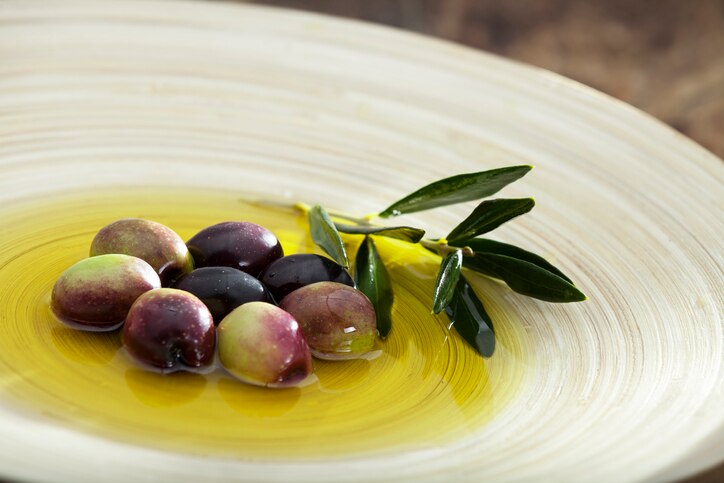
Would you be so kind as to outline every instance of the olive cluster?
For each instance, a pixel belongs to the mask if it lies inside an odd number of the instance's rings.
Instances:
[[[354,288],[354,282],[346,270],[330,259],[314,254],[294,254],[285,256],[280,242],[270,230],[253,223],[236,221],[220,223],[203,229],[185,243],[172,229],[153,221],[131,218],[117,221],[102,228],[92,241],[89,258],[80,261],[63,272],[52,289],[51,308],[57,319],[75,329],[93,331],[123,330],[123,344],[127,353],[143,366],[165,372],[213,367],[217,351],[219,363],[230,373],[245,382],[272,387],[284,387],[299,384],[313,372],[312,356],[325,359],[358,358],[373,349],[377,333],[374,308],[365,295]]]

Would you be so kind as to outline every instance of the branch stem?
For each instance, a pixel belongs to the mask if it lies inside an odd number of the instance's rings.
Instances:
[[[469,257],[475,255],[474,251],[469,247],[455,247],[448,245],[446,241],[442,240],[435,241],[427,239],[422,239],[419,243],[424,247],[436,252],[441,256],[444,256],[452,252],[458,251],[458,250],[462,251],[463,256],[467,256]]]
[[[363,226],[372,226],[371,220],[375,215],[371,215],[363,217],[356,217],[342,213],[331,210],[327,210],[327,213],[333,218],[337,218],[341,219]]]

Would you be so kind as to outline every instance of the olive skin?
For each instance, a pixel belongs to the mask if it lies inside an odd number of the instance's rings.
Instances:
[[[306,379],[312,372],[312,362],[310,350],[296,320],[290,314],[271,304],[260,302],[250,302],[237,308],[224,318],[218,328],[219,349],[219,362],[230,374],[245,382],[256,385],[270,387],[288,387],[297,385]]]
[[[224,317],[237,307],[245,303],[256,301],[265,302],[272,302],[270,294],[260,281],[245,272],[229,267],[203,267],[195,270],[179,279],[173,284],[173,288],[190,292],[201,300],[212,314],[215,324],[219,324]]]
[[[314,283],[326,281],[341,283],[354,288],[354,282],[349,274],[344,268],[328,258],[314,254],[295,254],[283,257],[270,264],[262,273],[259,278],[271,293],[275,301],[280,302],[290,293],[304,286]]]
[[[373,305],[363,293],[346,285],[332,282],[319,282],[301,288],[286,296],[280,305],[281,308],[291,314],[298,322],[314,356],[321,359],[337,360],[359,358],[373,349],[377,333],[375,311]]]
[[[164,286],[168,286],[172,280],[183,274],[190,272],[193,268],[193,260],[183,240],[174,231],[162,224],[149,220],[134,218],[125,218],[112,223],[104,227],[97,233],[92,242],[90,252],[91,256],[117,253],[134,256],[142,259],[154,268],[159,275]]]
[[[279,241],[273,233],[265,228],[253,223],[229,221],[217,224],[203,229],[193,237],[186,244],[193,257],[196,267],[221,266],[226,266],[238,269],[256,277],[273,261],[283,256],[283,250]]]
[[[203,303],[191,293],[169,288],[162,288],[145,293],[137,299],[129,311],[123,331],[123,343],[126,350],[131,356],[143,365],[169,372],[186,368],[199,368],[210,365],[213,361],[216,337],[215,328],[211,314]]]
[[[148,291],[160,288],[161,282],[155,270],[147,263],[139,258],[121,254],[110,254],[92,257],[82,260],[70,267],[61,274],[54,286],[51,297],[51,309],[58,320],[75,329],[91,331],[108,331],[116,329],[122,325],[130,308],[139,296]]]

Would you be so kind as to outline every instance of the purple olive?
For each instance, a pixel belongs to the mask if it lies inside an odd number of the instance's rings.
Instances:
[[[203,229],[188,241],[187,245],[193,257],[197,267],[220,266],[226,266],[238,269],[257,277],[265,267],[275,260],[283,256],[283,250],[281,244],[273,233],[265,228],[249,222],[224,222]]]
[[[171,281],[179,276],[189,272],[193,269],[193,260],[184,242],[174,231],[162,224],[148,220],[133,218],[119,220],[104,227],[96,235],[92,242],[90,252],[91,256],[116,253],[134,256],[142,259],[151,265],[159,275],[164,286],[168,285]]]
[[[244,382],[256,385],[272,387],[287,387],[297,385],[312,373],[311,353],[297,322],[290,314],[273,305],[262,302],[250,302],[237,308],[224,318],[218,328],[220,362],[227,371]]]
[[[259,280],[244,272],[230,267],[204,267],[195,270],[176,281],[172,287],[194,294],[207,306],[217,324],[235,308],[245,303],[254,301],[271,302],[271,297],[269,293]]]
[[[290,313],[298,322],[314,356],[323,359],[351,359],[360,357],[373,349],[377,332],[375,311],[373,305],[363,293],[349,286],[333,282],[319,282],[301,288],[286,296],[280,305],[282,309]]]
[[[139,297],[129,311],[123,331],[123,343],[128,353],[135,359],[145,365],[164,370],[178,370],[184,367],[197,368],[210,365],[213,361],[215,345],[215,328],[211,314],[203,303],[192,294],[177,289],[164,288],[148,292]]]
[[[316,254],[294,254],[280,258],[269,265],[259,277],[261,281],[267,288],[277,302],[281,302],[286,295],[302,287],[313,283],[325,281],[337,282],[354,287],[354,283],[351,277],[345,269],[330,259]]]
[[[111,254],[92,257],[80,261],[63,272],[56,282],[52,292],[51,301],[52,311],[60,321],[73,328],[91,331],[104,331],[113,330],[122,325],[130,308],[137,298],[147,291],[158,288],[162,285],[156,271],[146,262],[136,257],[120,254]]]

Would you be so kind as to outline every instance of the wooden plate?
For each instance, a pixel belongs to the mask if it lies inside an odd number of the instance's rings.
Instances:
[[[309,201],[357,213],[374,212],[402,194],[445,175],[520,163],[536,164],[535,171],[505,193],[511,196],[535,195],[539,205],[532,214],[495,232],[504,240],[542,252],[571,276],[591,299],[583,304],[559,306],[532,301],[498,289],[525,332],[525,377],[511,398],[484,425],[448,443],[368,455],[267,461],[263,458],[198,456],[123,443],[0,405],[0,473],[13,478],[77,481],[81,479],[207,481],[454,481],[645,481],[680,478],[721,461],[724,438],[724,346],[722,272],[724,172],[721,160],[671,129],[628,106],[556,75],[453,45],[384,28],[284,10],[195,2],[10,2],[0,3],[0,204],[5,214],[15,203],[93,187],[193,186]],[[440,231],[465,215],[471,206],[455,206],[406,219]],[[18,383],[19,375],[1,380],[7,389]]]

